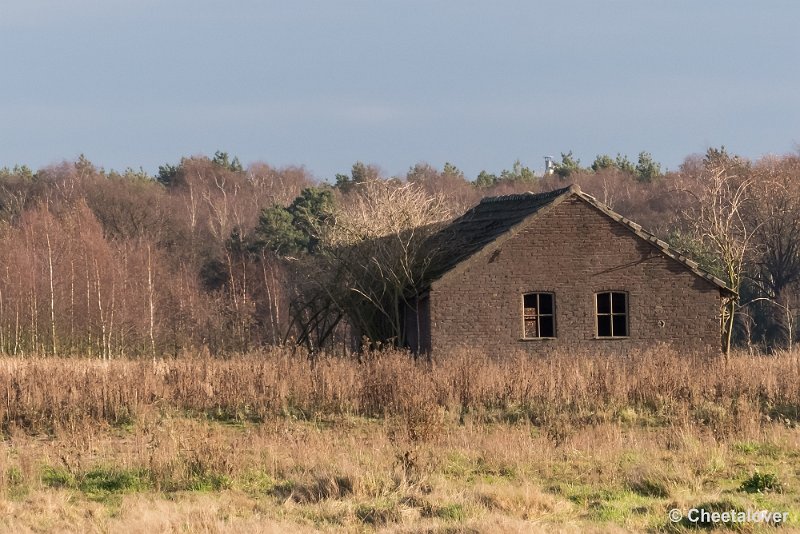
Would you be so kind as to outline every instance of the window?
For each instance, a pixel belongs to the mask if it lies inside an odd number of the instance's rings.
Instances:
[[[535,338],[555,338],[554,308],[554,296],[550,293],[531,293],[523,295],[523,308],[524,338],[528,339]]]
[[[628,337],[627,304],[627,294],[623,292],[605,292],[596,294],[596,299],[597,337]]]

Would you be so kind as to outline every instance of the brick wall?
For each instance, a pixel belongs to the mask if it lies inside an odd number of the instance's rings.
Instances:
[[[532,220],[526,228],[503,243],[497,252],[471,258],[465,269],[451,271],[433,284],[430,293],[431,346],[434,351],[463,346],[482,349],[491,355],[523,350],[534,353],[563,348],[578,348],[601,352],[621,352],[662,342],[690,350],[719,350],[719,289],[664,255],[619,224],[577,198],[570,198]],[[556,339],[523,340],[522,295],[530,292],[553,292],[555,297]],[[629,336],[622,339],[596,339],[595,292],[627,291]]]

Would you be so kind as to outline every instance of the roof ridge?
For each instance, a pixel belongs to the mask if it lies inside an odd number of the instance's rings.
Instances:
[[[481,199],[480,204],[485,204],[499,202],[506,202],[524,200],[543,200],[557,197],[568,192],[573,191],[578,187],[574,185],[569,186],[564,188],[539,193],[527,192],[489,197],[485,197]]]
[[[664,255],[676,261],[695,275],[720,288],[730,295],[737,295],[725,282],[701,266],[697,262],[633,221],[615,211],[593,196],[582,191],[578,185],[572,184],[566,187],[541,193],[528,192],[486,198],[433,235],[446,252],[432,266],[426,277],[428,286],[433,282],[481,252],[487,246],[513,231],[530,217],[537,216],[549,208],[568,198],[578,198],[623,226]]]

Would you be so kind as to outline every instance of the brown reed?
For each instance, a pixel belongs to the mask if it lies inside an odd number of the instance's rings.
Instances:
[[[800,409],[800,352],[765,355],[735,354],[727,358],[684,354],[662,347],[623,357],[564,352],[540,357],[517,354],[491,359],[468,349],[417,361],[404,352],[393,350],[371,353],[358,360],[328,355],[312,359],[289,350],[273,349],[220,360],[198,354],[156,361],[119,359],[110,361],[52,358],[0,359],[0,421],[7,430],[11,425],[34,433],[90,423],[125,425],[151,410],[179,410],[227,420],[263,421],[279,417],[314,419],[344,416],[401,417],[427,420],[440,414],[470,415],[485,420],[516,421],[524,418],[537,425],[566,425],[577,427],[633,417],[644,424],[671,425],[697,424],[722,434],[738,425],[758,426],[775,421],[797,425]]]

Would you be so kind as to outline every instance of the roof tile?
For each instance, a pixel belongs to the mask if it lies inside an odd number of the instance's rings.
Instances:
[[[574,195],[625,226],[640,238],[647,241],[666,255],[678,262],[698,276],[711,282],[729,295],[735,295],[734,291],[723,281],[700,267],[697,263],[670,247],[670,245],[644,229],[638,224],[620,215],[588,194],[582,192],[578,186],[574,184],[567,187],[543,193],[526,193],[484,198],[481,202],[429,238],[429,249],[436,251],[426,273],[424,286],[426,287],[500,237],[559,199]]]

